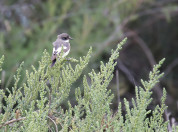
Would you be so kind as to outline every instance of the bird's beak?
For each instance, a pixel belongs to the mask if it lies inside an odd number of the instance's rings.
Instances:
[[[72,40],[73,38],[69,36],[69,39]]]

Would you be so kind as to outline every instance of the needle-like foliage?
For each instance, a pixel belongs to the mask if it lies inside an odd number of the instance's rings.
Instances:
[[[78,60],[72,59],[68,60],[59,56],[54,67],[51,67],[50,55],[45,51],[37,69],[32,66],[33,72],[30,73],[26,71],[27,82],[21,87],[18,87],[18,83],[20,79],[20,71],[22,70],[23,62],[19,67],[17,73],[14,77],[15,82],[13,88],[4,89],[0,91],[0,97],[1,101],[0,106],[1,110],[0,117],[0,131],[25,131],[29,132],[54,131],[61,131],[65,132],[72,131],[79,132],[77,131],[86,132],[100,131],[117,132],[139,132],[167,131],[168,122],[164,122],[163,118],[163,114],[166,107],[164,103],[166,98],[166,93],[163,89],[163,96],[161,100],[161,105],[156,107],[153,111],[147,109],[152,100],[151,95],[152,94],[151,90],[163,75],[159,70],[164,60],[164,59],[159,62],[159,64],[155,65],[152,72],[150,72],[148,81],[141,80],[143,87],[135,87],[136,98],[132,100],[133,108],[130,108],[129,102],[125,99],[124,103],[126,111],[125,119],[121,111],[121,103],[119,104],[118,111],[115,113],[111,110],[110,105],[114,96],[111,91],[107,89],[108,86],[113,77],[114,68],[116,64],[115,60],[119,57],[119,52],[126,40],[125,38],[112,53],[107,64],[102,63],[101,61],[100,72],[96,73],[93,69],[88,75],[84,75],[83,80],[83,93],[80,87],[75,90],[75,97],[78,104],[74,106],[68,101],[69,108],[66,110],[61,109],[61,103],[68,98],[72,84],[81,76],[82,72],[88,63],[91,55],[91,48],[86,56],[82,57]],[[1,66],[4,56],[0,60],[0,66]],[[153,113],[151,117],[146,116],[151,113]],[[5,104],[1,103],[4,98]],[[75,66],[70,65],[75,62]]]

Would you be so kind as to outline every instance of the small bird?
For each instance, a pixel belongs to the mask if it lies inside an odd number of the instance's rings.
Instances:
[[[59,34],[57,37],[56,41],[54,42],[53,43],[53,48],[52,59],[51,57],[52,62],[51,67],[53,67],[56,61],[56,58],[58,54],[59,56],[62,50],[62,46],[63,48],[63,53],[62,57],[64,57],[68,55],[70,51],[70,45],[69,40],[73,39],[66,33],[62,33],[63,34]]]

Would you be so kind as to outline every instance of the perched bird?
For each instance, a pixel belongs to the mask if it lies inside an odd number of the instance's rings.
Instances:
[[[70,45],[69,40],[72,39],[67,33],[63,33],[59,35],[58,35],[56,40],[57,41],[53,42],[53,48],[52,59],[51,57],[52,62],[51,67],[53,67],[56,61],[56,58],[58,54],[59,56],[62,50],[62,46],[63,48],[63,53],[62,57],[64,57],[68,55],[70,51]]]

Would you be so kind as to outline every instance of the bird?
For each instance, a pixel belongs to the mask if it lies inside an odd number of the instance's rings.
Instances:
[[[63,53],[62,57],[64,57],[68,55],[70,51],[70,44],[69,40],[73,40],[72,39],[67,33],[62,33],[58,35],[56,41],[52,43],[53,47],[52,57],[51,58],[52,62],[51,67],[53,67],[56,61],[56,57],[61,53],[63,47]]]

